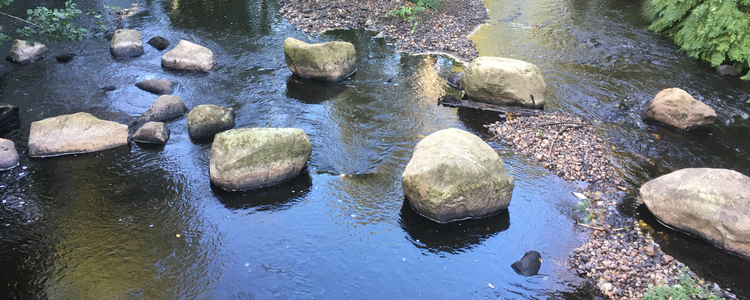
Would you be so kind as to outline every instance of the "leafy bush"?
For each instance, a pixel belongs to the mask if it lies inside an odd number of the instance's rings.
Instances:
[[[29,38],[28,43],[32,41],[34,36],[46,36],[58,39],[81,40],[88,33],[88,29],[78,27],[72,20],[83,12],[77,8],[76,5],[72,0],[65,1],[65,7],[61,9],[52,9],[45,7],[38,7],[34,9],[28,9],[26,19],[15,16],[0,11],[0,15],[8,18],[16,24],[20,24],[16,30],[16,33]],[[11,37],[3,32],[0,26],[0,43],[8,41]],[[0,0],[0,8],[11,4],[14,0]],[[97,14],[93,17],[98,20],[102,18],[101,14]],[[102,21],[97,21],[98,25],[103,26]]]
[[[670,36],[689,56],[710,62],[714,68],[724,63],[733,63],[741,72],[750,69],[750,13],[750,0],[646,0],[643,11],[645,18],[651,22],[649,30]],[[741,79],[750,80],[750,73],[746,73]]]
[[[714,294],[706,287],[702,285],[696,280],[690,276],[688,267],[684,267],[680,272],[678,279],[679,284],[677,284],[670,286],[666,284],[655,286],[649,286],[644,295],[643,300],[652,300],[671,299],[678,300],[701,299],[716,300],[725,299]]]
[[[414,19],[419,13],[423,12],[426,8],[418,5],[413,7],[409,6],[401,6],[400,9],[396,9],[389,11],[386,15],[386,17],[394,17],[399,16],[406,21],[410,21]]]

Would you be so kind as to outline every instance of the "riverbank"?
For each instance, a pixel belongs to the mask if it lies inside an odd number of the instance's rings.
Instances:
[[[406,20],[399,16],[389,17],[385,16],[392,10],[399,10],[403,7],[410,8],[416,4],[409,1],[384,1],[366,0],[353,3],[341,0],[319,1],[302,1],[282,0],[278,2],[282,5],[279,11],[295,28],[310,33],[319,33],[332,29],[357,29],[362,28],[375,31],[395,45],[398,50],[414,54],[419,53],[446,53],[468,63],[479,55],[474,44],[468,39],[469,35],[487,19],[487,12],[481,0],[445,1],[441,7],[436,10],[427,10],[415,16],[414,20]]]

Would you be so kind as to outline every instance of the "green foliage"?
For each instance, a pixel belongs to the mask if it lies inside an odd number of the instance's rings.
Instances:
[[[750,69],[750,18],[750,0],[646,0],[643,12],[645,16],[651,23],[649,30],[667,35],[673,38],[676,44],[682,48],[689,56],[710,62],[715,67],[725,63],[734,64],[741,72]],[[741,78],[750,81],[750,72]]]
[[[409,0],[415,3],[419,6],[424,7],[430,9],[437,9],[442,5],[443,1],[444,0]]]
[[[389,11],[386,15],[386,17],[394,17],[399,16],[405,21],[410,21],[416,18],[416,16],[425,10],[426,8],[422,6],[416,5],[418,6],[401,6],[400,9],[396,9]]]
[[[717,300],[725,298],[713,294],[707,286],[703,285],[689,275],[689,267],[684,267],[680,272],[678,279],[679,284],[672,285],[664,284],[657,286],[649,286],[644,295],[643,300],[655,300],[668,299],[679,300],[700,299]]]
[[[81,40],[89,33],[88,29],[79,27],[72,21],[83,12],[75,6],[77,5],[72,0],[65,1],[65,7],[61,9],[56,8],[52,9],[45,7],[39,7],[26,10],[26,19],[15,16],[0,11],[0,15],[10,19],[18,26],[15,33],[27,38],[28,42],[32,42],[34,37],[40,36],[56,38],[58,40],[66,39],[73,40]],[[107,29],[102,21],[103,15],[96,13],[90,12],[86,15],[92,15],[96,22],[102,29]],[[3,32],[3,28],[0,26],[0,43],[8,41],[11,37]],[[0,8],[11,4],[14,0],[0,0]]]

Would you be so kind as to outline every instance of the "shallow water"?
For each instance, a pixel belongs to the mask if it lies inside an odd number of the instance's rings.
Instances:
[[[317,38],[295,30],[278,15],[275,1],[171,1],[142,1],[139,13],[125,20],[126,27],[142,31],[145,40],[159,34],[174,43],[187,39],[212,49],[219,64],[210,74],[174,73],[160,68],[161,53],[146,44],[142,58],[112,60],[104,38],[71,43],[49,42],[51,57],[26,66],[0,65],[2,101],[21,107],[22,126],[0,136],[14,140],[22,155],[21,166],[1,174],[0,246],[1,260],[0,293],[4,298],[34,299],[171,298],[245,299],[256,298],[504,298],[586,298],[579,280],[564,269],[563,260],[584,238],[574,224],[570,206],[576,202],[565,182],[493,141],[517,182],[508,212],[490,218],[439,225],[419,217],[405,204],[399,178],[418,140],[439,129],[455,127],[489,138],[482,125],[498,118],[493,114],[436,106],[436,99],[449,90],[442,79],[461,66],[444,56],[412,56],[397,52],[383,40],[366,31],[332,32]],[[712,76],[710,68],[685,57],[668,41],[645,31],[634,4],[603,1],[596,4],[571,1],[486,1],[491,20],[472,37],[482,55],[499,55],[529,60],[544,70],[548,86],[548,108],[609,122],[603,130],[621,154],[615,159],[634,185],[679,167],[705,165],[734,168],[748,174],[747,145],[748,123],[733,116],[747,110],[740,99],[748,84]],[[157,97],[134,87],[135,82],[163,77],[179,83],[175,91],[188,105],[215,104],[235,108],[237,127],[296,127],[307,131],[314,149],[305,174],[283,185],[242,193],[226,193],[211,186],[208,177],[209,143],[192,143],[188,137],[185,117],[170,121],[171,139],[165,147],[124,147],[90,154],[30,160],[26,154],[29,123],[57,115],[85,111],[104,119],[127,123],[145,111]],[[354,42],[358,52],[358,72],[344,83],[324,85],[292,77],[285,65],[282,44],[287,36],[313,42],[339,40]],[[661,89],[679,84],[698,98],[718,108],[721,121],[706,134],[683,136],[642,124],[637,115],[641,105]],[[540,252],[544,261],[539,276],[527,278],[514,273],[509,265],[532,249]],[[723,284],[740,284],[738,277],[694,263]],[[58,64],[51,56],[69,51],[79,55],[72,63]],[[129,3],[80,2],[83,9],[109,4],[127,7]],[[618,54],[612,67],[600,61],[610,53]],[[654,161],[653,166],[625,153],[638,153]],[[118,88],[110,93],[100,90],[106,84]],[[632,109],[615,109],[621,101]]]

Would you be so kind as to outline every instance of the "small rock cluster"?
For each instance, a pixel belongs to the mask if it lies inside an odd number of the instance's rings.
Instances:
[[[381,1],[369,0],[354,2],[342,0],[304,1],[281,0],[279,13],[288,19],[293,26],[305,32],[318,33],[331,29],[351,29],[362,28],[376,31],[386,38],[391,38],[399,50],[414,53],[437,52],[452,54],[465,61],[470,61],[479,56],[474,43],[468,39],[469,34],[487,19],[487,13],[483,3],[479,0],[456,1],[452,0],[445,1],[439,9],[426,11],[419,15],[413,20],[404,20],[400,17],[386,17],[389,11],[400,9],[402,5],[413,7],[414,3],[403,1]]]
[[[610,152],[608,148],[595,132],[592,126],[593,122],[587,122],[577,117],[563,115],[558,113],[551,113],[538,116],[511,118],[505,122],[498,122],[485,126],[500,141],[508,144],[514,151],[524,154],[541,163],[546,168],[567,181],[584,181],[592,184],[594,189],[603,190],[619,186],[622,190],[623,181],[609,161]]]
[[[579,276],[595,279],[600,292],[610,299],[642,299],[649,286],[655,286],[665,284],[672,285],[679,284],[678,279],[682,272],[684,265],[672,257],[660,251],[658,245],[639,229],[638,225],[635,221],[631,227],[613,229],[607,228],[592,231],[590,240],[585,244],[575,249],[567,262],[567,268]],[[704,281],[704,285],[712,286],[710,292],[718,296],[730,299],[736,299],[735,295],[721,290],[716,284],[710,285]],[[689,271],[688,276],[698,279],[695,274]]]

